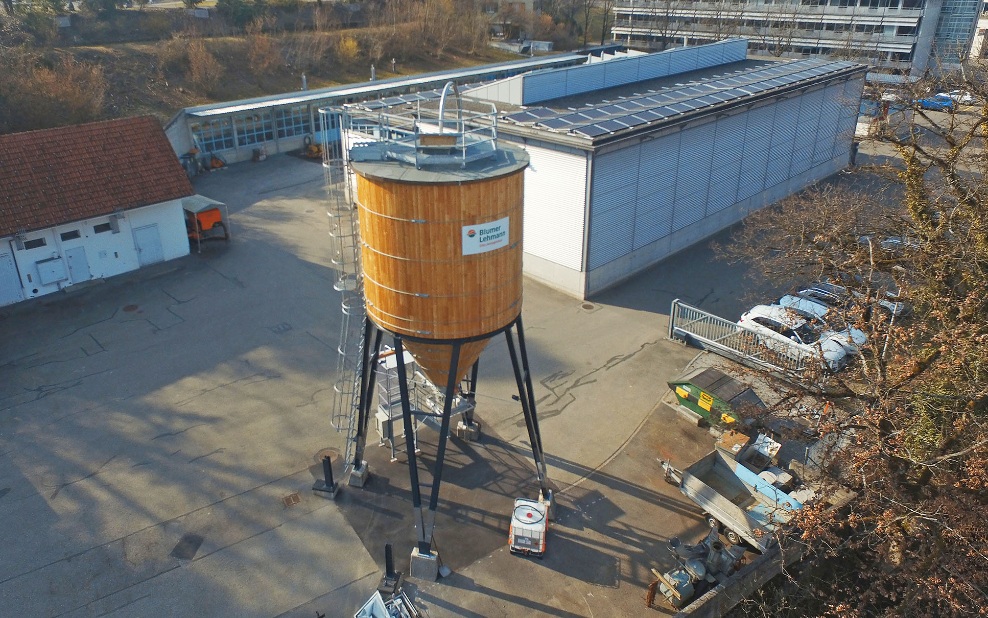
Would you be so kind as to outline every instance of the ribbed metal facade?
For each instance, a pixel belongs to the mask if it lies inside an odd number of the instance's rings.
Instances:
[[[817,179],[813,172],[820,167],[831,173],[835,162],[848,158],[854,130],[856,107],[847,103],[859,96],[864,83],[858,78],[758,103],[742,111],[713,118],[707,117],[650,140],[629,142],[626,146],[596,155],[593,159],[587,256],[588,294],[600,287],[592,272],[606,266],[610,279],[619,279],[641,268],[643,260],[635,259],[636,251],[653,255],[656,244],[679,245],[671,239],[679,235],[694,236],[707,219],[716,218],[726,224],[740,219],[748,210],[735,208],[747,200],[748,207],[759,207],[805,185],[791,186],[801,178]]]

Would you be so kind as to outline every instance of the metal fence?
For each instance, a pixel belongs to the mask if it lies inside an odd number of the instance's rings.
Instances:
[[[722,318],[686,304],[677,299],[671,304],[668,338],[681,340],[690,345],[713,352],[754,368],[783,374],[788,377],[797,378],[802,376],[806,367],[806,358],[796,358],[774,352],[761,344],[758,335],[753,331],[732,321]]]

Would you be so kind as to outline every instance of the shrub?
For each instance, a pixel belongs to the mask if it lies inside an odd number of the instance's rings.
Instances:
[[[274,20],[270,17],[254,19],[246,28],[246,41],[248,49],[248,61],[250,69],[257,75],[265,75],[271,73],[282,65],[282,57],[279,43],[275,38],[263,33],[272,26]]]
[[[358,58],[360,51],[359,45],[356,39],[350,36],[342,36],[338,42],[336,48],[337,60],[341,63],[349,63],[353,62]]]
[[[230,23],[239,28],[243,28],[259,17],[263,16],[267,10],[267,5],[265,0],[217,0],[216,7],[217,12]]]
[[[188,75],[191,82],[204,89],[208,93],[214,92],[217,88],[224,72],[223,66],[209,50],[201,39],[188,41],[187,51],[188,55]]]
[[[187,41],[179,37],[179,35],[173,35],[173,38],[156,47],[156,53],[158,61],[158,69],[162,76],[170,74],[179,74],[187,72],[189,67],[188,48]]]

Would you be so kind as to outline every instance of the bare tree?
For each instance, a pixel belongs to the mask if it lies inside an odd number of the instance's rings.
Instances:
[[[982,516],[988,506],[988,244],[988,113],[984,70],[968,66],[966,88],[980,97],[978,105],[952,113],[927,111],[913,104],[865,142],[872,155],[857,173],[856,191],[839,190],[827,185],[750,216],[726,254],[751,261],[768,277],[786,284],[829,276],[840,281],[858,298],[844,316],[870,334],[868,342],[856,365],[840,379],[846,405],[856,412],[844,419],[821,418],[822,435],[850,437],[838,460],[841,473],[834,482],[858,493],[846,510],[828,510],[825,505],[811,505],[796,515],[803,540],[812,549],[810,557],[784,584],[788,615],[865,616],[966,616],[979,614],[988,604],[988,520]],[[894,316],[879,309],[891,290],[913,305],[911,317]],[[917,84],[916,91],[941,89],[942,82]],[[742,611],[755,616],[766,609],[750,606]],[[903,93],[903,100],[915,100],[917,93]],[[766,592],[766,601],[779,597]]]

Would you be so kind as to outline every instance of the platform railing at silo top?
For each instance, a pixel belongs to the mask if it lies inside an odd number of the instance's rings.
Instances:
[[[472,162],[496,156],[497,146],[497,108],[491,103],[473,103],[478,109],[465,109],[455,85],[451,82],[446,85],[440,98],[438,109],[416,102],[414,106],[406,104],[381,109],[363,104],[353,104],[344,107],[341,131],[350,134],[356,147],[351,154],[354,160],[393,160],[413,164],[418,168],[433,166],[456,165],[463,167]],[[450,106],[455,101],[455,115],[449,118]]]

